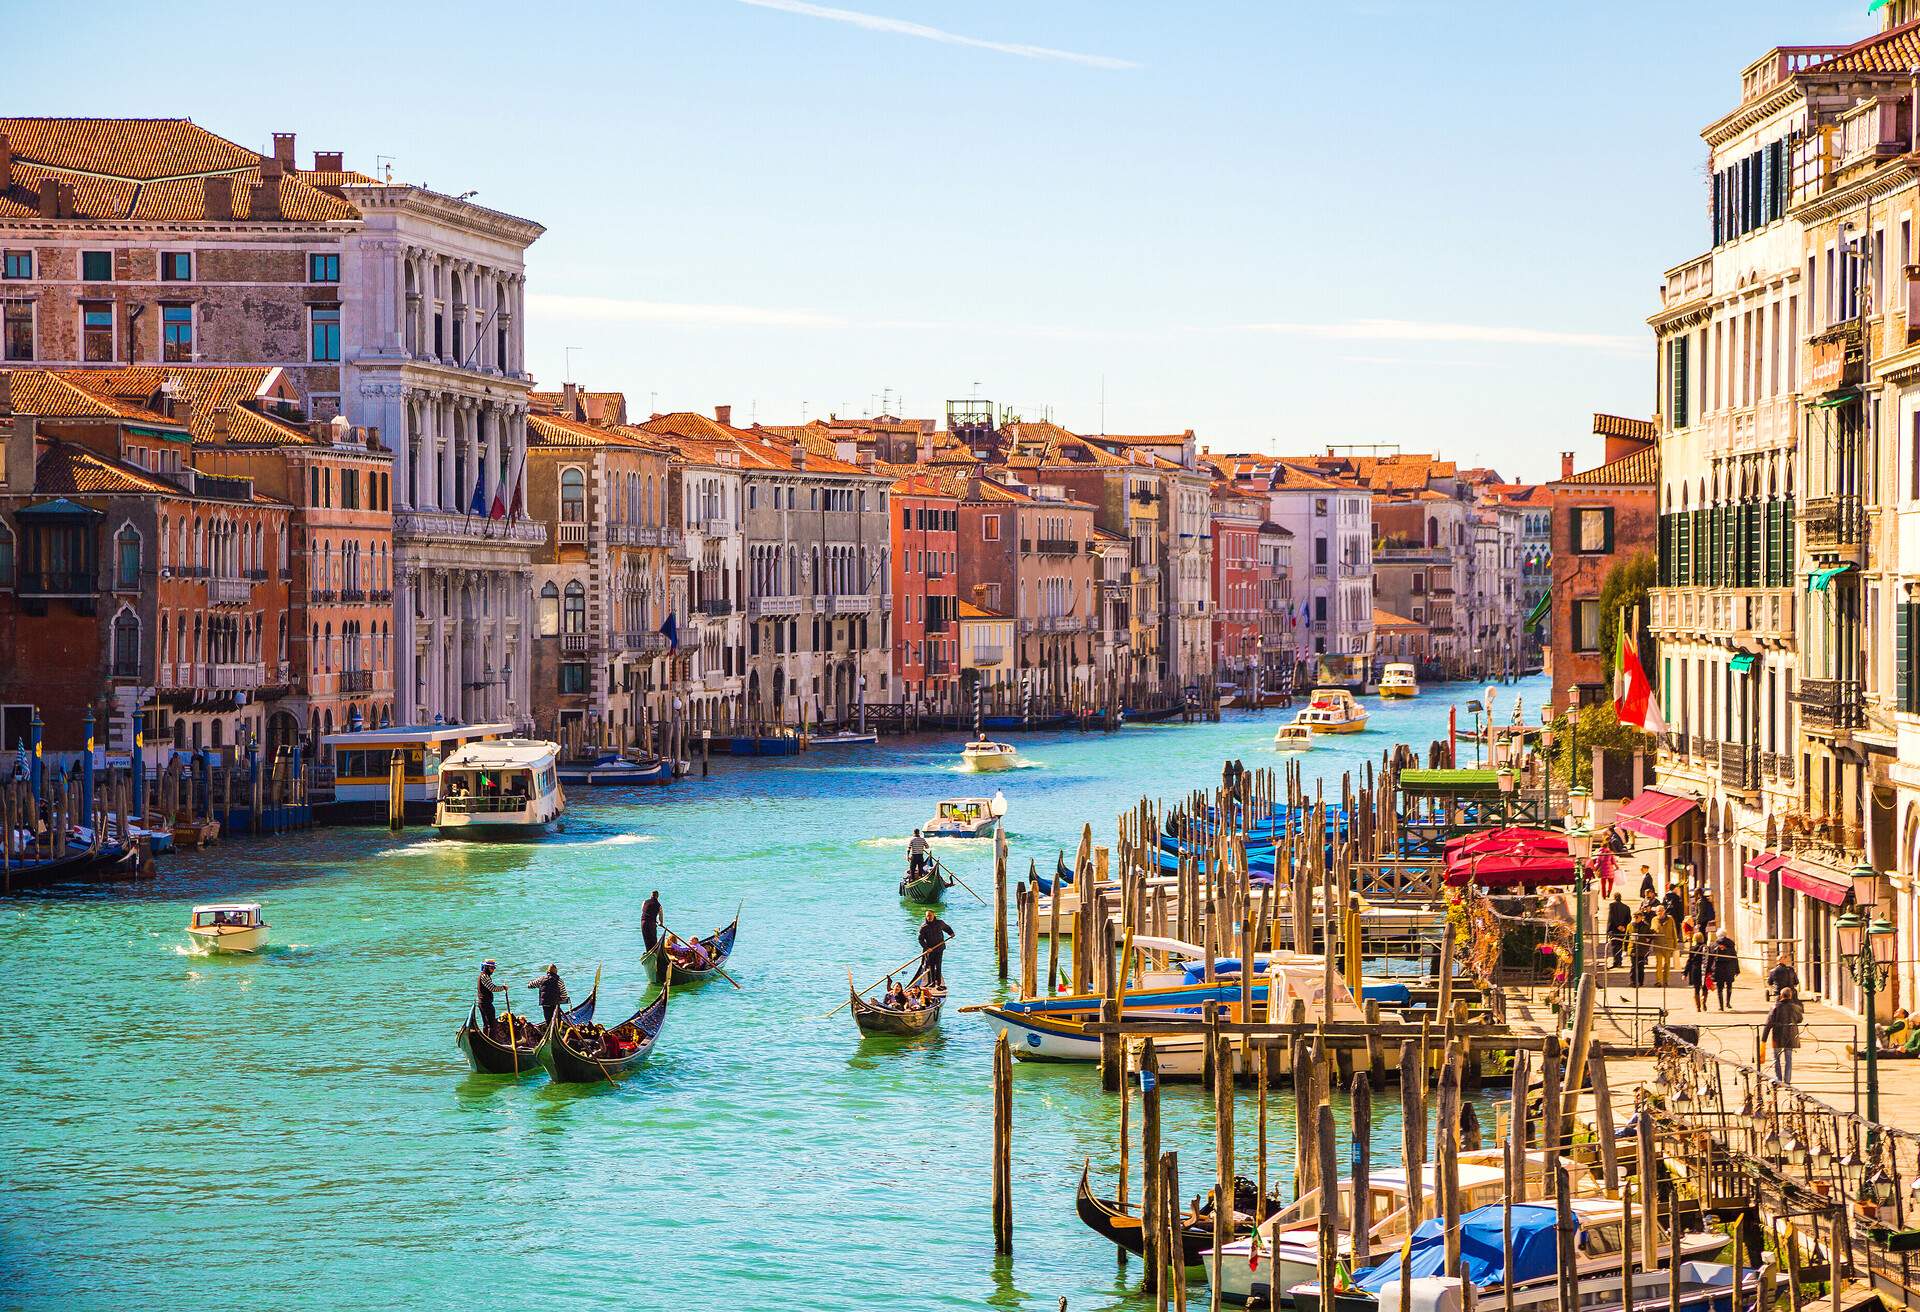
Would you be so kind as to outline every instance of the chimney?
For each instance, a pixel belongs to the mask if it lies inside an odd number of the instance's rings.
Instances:
[[[584,420],[585,415],[581,412],[578,385],[570,381],[562,384],[562,410],[566,419],[579,421]]]
[[[981,610],[987,610],[986,599],[988,592],[988,585],[981,583],[977,583],[972,586],[972,603]]]
[[[209,220],[230,221],[234,216],[234,183],[232,178],[225,176],[215,176],[203,178],[205,217]]]
[[[58,209],[60,217],[69,218],[77,215],[76,190],[72,184],[61,183],[58,190]]]
[[[210,417],[210,425],[211,435],[217,439],[226,437],[228,432],[228,406],[217,406],[212,409]]]
[[[714,409],[716,421],[723,426],[731,427],[731,405],[716,405]]]
[[[801,441],[796,436],[791,445],[791,459],[792,467],[797,470],[804,470],[806,466],[806,451]]]
[[[1561,479],[1568,479],[1572,477],[1575,471],[1574,466],[1575,453],[1564,450],[1561,454]]]
[[[282,218],[280,198],[280,184],[285,172],[285,167],[281,160],[277,157],[262,157],[260,164],[260,183],[253,193],[250,208],[249,219]]]
[[[316,151],[314,157],[314,171],[325,173],[337,173],[345,171],[344,164],[343,152],[335,151],[328,152]]]
[[[295,167],[295,144],[296,134],[291,132],[274,132],[273,137],[273,158],[278,165],[281,172],[292,171]]]
[[[0,192],[10,189],[13,184],[12,164],[13,156],[8,136],[4,133],[0,133]]]
[[[59,218],[60,185],[57,179],[46,177],[39,182],[37,205],[37,216],[44,218]]]

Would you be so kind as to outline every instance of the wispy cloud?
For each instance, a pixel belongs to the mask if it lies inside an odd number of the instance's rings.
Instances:
[[[806,310],[742,305],[664,302],[607,297],[534,293],[528,298],[533,308],[573,318],[606,321],[670,323],[685,325],[750,326],[785,328],[810,328],[843,326],[847,320],[831,315]]]
[[[743,4],[846,24],[872,31],[985,50],[1031,59],[1057,61],[1106,70],[1130,70],[1142,67],[1138,63],[1120,58],[968,36],[918,23],[797,0],[739,0]]]
[[[1241,324],[1242,331],[1351,341],[1444,343],[1563,347],[1575,347],[1623,353],[1647,349],[1645,340],[1636,337],[1501,325],[1481,325],[1445,322],[1371,318],[1329,323],[1284,322]]]

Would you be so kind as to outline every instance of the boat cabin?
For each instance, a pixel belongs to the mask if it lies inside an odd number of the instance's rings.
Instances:
[[[195,928],[254,928],[263,925],[261,905],[256,903],[240,903],[236,904],[216,904],[194,907],[191,925]]]
[[[328,735],[321,739],[323,748],[331,750],[335,774],[335,803],[368,819],[386,819],[393,757],[398,753],[402,763],[404,798],[410,812],[423,819],[431,814],[439,796],[437,777],[443,761],[466,745],[507,739],[515,732],[509,723],[498,722],[463,725],[402,725]]]

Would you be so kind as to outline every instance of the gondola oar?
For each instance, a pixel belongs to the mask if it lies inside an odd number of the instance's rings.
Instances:
[[[950,877],[952,881],[958,884],[983,905],[987,905],[986,900],[962,880],[957,874],[936,859],[934,863],[936,870]]]
[[[720,966],[716,964],[708,968],[741,991],[743,987]],[[670,984],[673,968],[673,961],[663,942],[660,950],[667,959],[666,973],[663,979]],[[661,927],[670,937],[681,938],[681,942],[696,942],[700,940],[688,940],[680,937],[666,925],[663,918]]]
[[[510,986],[503,986],[503,995],[506,1001],[505,1024],[508,1046],[513,1055],[513,1062],[514,1074],[517,1078],[519,1073],[517,1044],[513,1021]]]
[[[932,951],[935,947],[928,947],[898,966],[886,972],[878,979],[864,989],[857,991],[862,995],[870,991],[888,978],[898,974],[903,970],[918,963]],[[851,1003],[851,997],[838,1005],[819,1019],[824,1020],[829,1019]],[[851,985],[851,975],[849,969],[849,981]],[[943,946],[944,942],[933,946]]]

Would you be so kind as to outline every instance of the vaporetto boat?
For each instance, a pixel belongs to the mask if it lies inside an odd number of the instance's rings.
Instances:
[[[550,741],[513,738],[471,743],[452,753],[439,769],[439,800],[434,820],[442,836],[465,838],[517,838],[538,836],[556,827],[565,811],[565,796],[558,778],[558,745]]]

